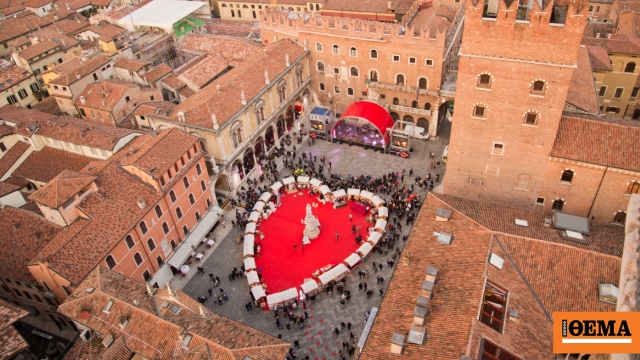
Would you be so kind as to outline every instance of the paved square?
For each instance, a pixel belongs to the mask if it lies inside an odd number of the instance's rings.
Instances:
[[[337,293],[330,297],[325,292],[320,292],[315,302],[307,301],[307,312],[309,316],[304,328],[292,325],[290,331],[286,327],[286,318],[280,311],[281,330],[276,325],[273,311],[265,312],[255,307],[249,312],[243,305],[251,301],[249,286],[244,278],[229,282],[228,276],[234,267],[239,268],[242,263],[242,244],[236,243],[235,238],[244,233],[244,228],[234,227],[219,243],[203,265],[207,274],[211,272],[220,277],[221,282],[218,288],[212,288],[217,293],[223,288],[230,300],[219,305],[210,298],[204,303],[208,308],[215,312],[275,336],[282,335],[282,339],[293,344],[295,340],[299,341],[300,348],[293,348],[297,359],[304,359],[306,355],[311,359],[341,359],[340,350],[345,358],[349,358],[346,350],[342,348],[342,342],[350,342],[350,332],[354,334],[354,345],[359,338],[365,323],[364,313],[374,307],[379,307],[382,299],[376,290],[381,289],[385,290],[395,268],[388,267],[385,262],[393,254],[372,254],[347,277],[347,289],[351,290],[352,298],[344,307],[340,304],[340,297]],[[357,176],[362,174],[379,177],[392,171],[401,173],[405,169],[405,181],[409,187],[412,183],[415,176],[425,177],[428,172],[440,174],[441,182],[444,171],[443,164],[435,170],[430,169],[429,151],[434,151],[438,161],[447,142],[414,140],[414,150],[408,159],[364,149],[360,147],[336,144],[318,140],[315,145],[309,147],[305,141],[298,151],[326,157],[332,164],[332,173]],[[202,276],[196,273],[182,289],[192,297],[208,296],[207,291],[212,285],[207,275]],[[374,295],[369,298],[357,287],[361,281],[366,281],[369,287],[374,290]],[[358,270],[369,270],[369,279],[362,280],[358,278]],[[373,261],[384,264],[382,271],[374,272],[372,265]],[[412,227],[403,224],[401,235],[408,235]],[[376,285],[376,277],[381,275],[386,279],[383,285]],[[352,324],[351,332],[340,327],[341,322]],[[289,170],[280,170],[281,179],[291,174]],[[301,304],[294,313],[299,316],[304,313]],[[339,335],[332,333],[332,325],[340,329]],[[396,242],[396,246],[403,250],[404,244],[401,240]],[[411,167],[414,171],[414,177],[409,177],[408,172]],[[419,192],[422,201],[426,193],[421,190]],[[385,194],[378,194],[385,200],[389,197]],[[278,165],[282,168],[282,160],[277,160]]]

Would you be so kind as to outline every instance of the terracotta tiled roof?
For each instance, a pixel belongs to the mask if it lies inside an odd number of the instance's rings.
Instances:
[[[588,53],[591,66],[594,70],[600,70],[611,71],[612,69],[611,62],[608,55],[607,51],[603,47],[599,46],[586,46]]]
[[[210,82],[217,76],[230,66],[230,64],[228,60],[220,56],[208,55],[206,58],[191,67],[181,74],[179,76],[180,79],[192,84],[198,90]]]
[[[0,138],[5,137],[5,136],[14,134],[14,129],[12,126],[4,125],[0,125]]]
[[[0,177],[6,174],[9,170],[28,149],[29,149],[30,145],[26,143],[22,142],[17,142],[14,146],[10,148],[0,160]]]
[[[18,186],[2,181],[0,181],[0,197],[4,196],[8,194],[16,191],[20,189]]]
[[[159,132],[157,136],[144,136],[145,141],[137,146],[132,145],[128,147],[127,151],[122,154],[126,157],[120,162],[122,166],[131,165],[152,176],[156,179],[163,174],[191,148],[199,141],[196,137],[173,127]]]
[[[17,177],[11,176],[6,179],[2,181],[5,183],[10,184],[16,186],[20,189],[26,186],[29,182],[25,179]]]
[[[90,25],[89,21],[83,16],[79,14],[56,22],[49,26],[62,34],[69,36],[75,35],[80,32],[84,29],[89,27]]]
[[[250,60],[246,61],[211,83],[201,90],[190,96],[187,100],[176,106],[174,110],[167,118],[178,121],[178,112],[184,112],[186,123],[209,128],[213,128],[212,115],[216,115],[218,124],[222,126],[244,106],[241,102],[241,92],[244,91],[246,99],[249,100],[256,96],[266,86],[263,80],[266,71],[273,80],[287,69],[285,57],[289,55],[290,63],[294,63],[299,58],[303,56],[306,52],[301,46],[289,39],[285,39],[269,46],[266,52],[261,52]],[[220,90],[216,89],[219,84]]]
[[[103,23],[101,26],[95,25],[90,26],[87,30],[92,31],[100,35],[105,38],[113,40],[120,35],[125,33],[126,31],[125,29],[115,25],[107,23]]]
[[[599,114],[599,104],[594,84],[593,74],[589,60],[589,55],[587,49],[581,47],[578,52],[577,63],[577,67],[573,72],[572,79],[567,96],[565,101],[570,104],[585,111],[595,114]]]
[[[525,211],[447,195],[435,194],[437,198],[455,208],[465,215],[497,234],[505,234],[555,243],[618,257],[622,256],[624,237],[624,228],[617,226],[607,226],[590,224],[590,234],[587,238],[589,244],[585,245],[575,242],[565,240],[561,238],[558,231],[551,227],[544,226],[545,215]],[[515,224],[515,219],[526,220],[530,226],[524,227]]]
[[[47,52],[61,47],[60,43],[49,40],[45,40],[34,45],[30,46],[23,50],[18,53],[20,57],[26,60],[30,60],[38,56]]]
[[[38,8],[53,3],[53,0],[25,0],[23,6],[24,4],[24,7],[34,8]]]
[[[75,102],[76,105],[91,108],[108,111],[112,111],[121,99],[126,95],[129,90],[138,86],[137,84],[119,80],[109,80],[88,84]],[[84,96],[85,102],[81,101]]]
[[[394,0],[390,1],[384,0],[358,0],[354,1],[334,0],[327,0],[320,10],[330,10],[343,11],[375,13],[388,13],[388,9],[393,9],[395,14],[406,14],[409,9],[413,4],[414,0]],[[392,6],[387,6],[389,1]]]
[[[17,209],[10,206],[5,206],[0,212],[0,223],[3,224],[3,229],[0,233],[0,275],[13,279],[32,283],[35,281],[27,268],[28,263],[42,248],[46,246],[61,229],[60,227],[48,221],[43,217],[22,209]]]
[[[60,76],[50,81],[51,84],[63,85],[68,86],[74,83],[100,69],[111,61],[111,57],[102,55],[83,61],[75,57],[72,61],[68,61],[58,66],[52,70],[58,73]],[[63,66],[68,62],[73,62],[73,66]],[[80,76],[80,79],[77,77]]]
[[[144,66],[150,65],[150,62],[144,60],[140,60],[128,59],[123,57],[119,59],[118,59],[114,65],[114,67],[120,68],[131,71],[136,72],[140,71]]]
[[[590,38],[584,37],[581,44],[595,46],[600,46],[607,50],[609,54],[615,53],[624,54],[636,55],[640,54],[640,39],[639,39],[633,35],[621,34],[613,34],[608,38]]]
[[[21,352],[29,347],[29,345],[22,337],[13,326],[15,322],[23,318],[29,314],[27,311],[7,302],[0,300],[0,343],[3,345],[0,348],[0,358],[5,359],[9,359]]]
[[[450,206],[452,197],[429,194],[421,209],[404,251],[410,255],[408,267],[402,258],[392,277],[361,356],[362,360],[391,358],[390,343],[392,333],[408,334],[413,322],[413,312],[425,275],[426,266],[434,266],[438,269],[432,297],[429,302],[425,325],[427,336],[426,344],[421,346],[406,343],[402,358],[426,360],[431,359],[460,359],[463,354],[475,359],[479,358],[480,342],[483,337],[524,359],[551,359],[552,328],[551,315],[553,311],[614,311],[615,307],[598,303],[598,282],[618,283],[621,258],[558,243],[493,232],[475,221],[455,206]],[[519,312],[518,321],[505,320],[503,332],[499,333],[477,320],[484,293],[485,278],[507,290],[507,312],[513,308]],[[446,232],[454,235],[450,245],[437,244],[434,232]],[[444,222],[434,221],[437,208],[452,210],[451,220]],[[505,260],[501,270],[487,263],[492,252]],[[501,214],[491,214],[490,209],[481,208],[484,212],[502,222]]]
[[[640,171],[640,124],[636,121],[625,122],[604,117],[592,117],[576,114],[566,114],[561,119],[554,144],[552,149],[551,156],[635,171]]]
[[[17,85],[21,82],[33,76],[31,72],[17,66],[13,65],[4,70],[0,72],[0,91],[4,91],[12,87]]]
[[[77,14],[75,11],[58,8],[51,11],[47,15],[40,17],[34,14],[30,14],[26,16],[14,18],[10,18],[0,24],[0,42],[2,42],[13,39],[19,36],[27,34],[38,29],[43,28],[55,22]],[[5,17],[7,14],[5,11]]]
[[[120,337],[114,340],[110,347],[107,348],[103,346],[94,346],[93,343],[102,343],[104,336],[96,333],[92,333],[91,342],[81,340],[77,340],[64,356],[62,360],[102,359],[117,360],[131,360],[134,353],[126,347],[124,337]]]
[[[50,181],[43,187],[34,193],[29,197],[30,199],[55,209],[59,207],[95,180],[97,177],[79,173],[71,170],[65,170]]]
[[[154,83],[159,80],[168,75],[172,73],[172,68],[167,65],[163,63],[162,64],[148,71],[142,75],[149,83]]]
[[[6,120],[17,123],[18,127],[15,132],[25,136],[32,136],[29,125],[34,124],[36,127],[36,132],[40,135],[75,144],[112,151],[122,139],[132,134],[141,134],[138,131],[100,124],[68,116],[56,116],[35,110],[24,108],[16,108],[12,106],[5,106],[0,109],[0,119]]]
[[[144,284],[118,274],[107,269],[98,267],[90,273],[63,305],[59,306],[59,312],[102,334],[109,334],[115,339],[122,338],[127,350],[137,353],[147,358],[160,359],[173,359],[176,344],[179,340],[183,328],[193,337],[183,355],[189,359],[201,359],[201,354],[206,354],[206,359],[232,360],[243,359],[245,355],[253,359],[268,360],[283,360],[290,347],[288,343],[220,315],[207,312],[202,316],[198,302],[178,290],[173,297],[166,289],[159,290],[153,295],[149,295]],[[177,306],[181,310],[177,315],[164,316],[158,310],[165,310],[170,306]],[[128,326],[123,332],[118,325],[122,315],[128,317]],[[102,311],[109,300],[114,302],[108,314]],[[80,315],[83,310],[88,311],[90,316],[88,320],[81,320]],[[87,288],[94,288],[92,292],[87,292]]]
[[[130,5],[124,5],[124,6],[114,9],[111,10],[103,14],[105,15],[103,16],[113,19],[118,20],[125,17],[126,16],[135,11],[139,9],[138,8]]]
[[[84,156],[47,146],[41,150],[32,152],[17,169],[16,168],[12,175],[27,179],[46,183],[50,181],[65,170],[72,170],[76,171],[80,170],[92,160]]]
[[[71,37],[64,34],[57,30],[55,24],[38,30],[29,35],[30,37],[35,39],[37,37],[38,41],[52,41],[61,45],[61,49],[64,50],[74,47],[80,43],[75,37]]]
[[[206,52],[207,54],[221,57],[236,61],[242,61],[257,56],[265,47],[265,45],[244,39],[237,39],[233,38],[203,35],[187,34],[180,44],[182,48]]]
[[[457,13],[456,9],[447,4],[441,3],[434,4],[435,5],[420,9],[411,20],[409,24],[409,28],[414,27],[414,32],[419,33],[419,29],[422,28],[426,30],[430,30],[430,36],[435,38],[436,32],[441,33],[446,31],[451,25]]]
[[[54,115],[61,115],[63,114],[58,105],[56,98],[52,96],[49,96],[31,107],[36,110]]]
[[[177,76],[176,76],[172,74],[161,80],[163,81],[162,82],[176,90],[179,90],[186,86],[183,82],[179,80]]]

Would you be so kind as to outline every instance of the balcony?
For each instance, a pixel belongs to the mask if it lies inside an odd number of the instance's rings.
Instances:
[[[417,87],[413,86],[402,85],[386,83],[378,82],[369,82],[369,86],[374,88],[392,90],[412,93],[416,95]],[[420,89],[419,92],[420,95],[425,95],[438,96],[438,93],[435,91],[431,91],[423,89]]]
[[[415,114],[425,116],[431,116],[431,110],[427,110],[409,107],[397,105],[389,105],[390,112],[391,111],[397,111]]]

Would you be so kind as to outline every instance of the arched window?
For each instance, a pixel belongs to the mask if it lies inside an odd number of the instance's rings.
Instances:
[[[169,194],[170,196],[170,200],[171,198],[172,203],[176,201],[177,199],[175,192],[172,189]]]
[[[555,199],[552,205],[552,210],[555,210],[562,211],[562,209],[564,205],[564,201],[561,199]]]
[[[351,67],[350,70],[350,76],[353,77],[357,77],[359,76],[359,72],[357,67]]]
[[[414,100],[412,102],[412,106],[410,107],[414,108],[418,108],[418,101]]]
[[[341,93],[340,88],[337,84],[335,87],[334,85],[334,91],[336,94],[340,94]]]
[[[354,96],[354,92],[353,88],[349,87],[347,90],[347,95],[350,96]]]
[[[162,209],[160,205],[156,205],[155,210],[155,212],[158,218],[160,218],[163,214]]]
[[[418,85],[419,89],[426,90],[427,88],[427,79],[422,77],[422,78],[419,79],[419,81]]]
[[[137,252],[134,256],[134,260],[137,266],[141,265],[143,261],[142,256],[138,253]]]
[[[481,74],[478,79],[477,87],[486,88],[490,88],[491,86],[491,76],[487,74]]]
[[[167,222],[164,222],[162,225],[163,232],[165,235],[169,233],[170,230],[168,225]]]
[[[425,110],[430,111],[431,109],[431,104],[427,102],[426,104],[425,102],[424,109]]]
[[[227,5],[223,3],[221,6],[222,7],[227,7]]]
[[[193,205],[195,203],[195,199],[193,195],[194,194],[189,194],[189,198],[188,196],[190,204]]]
[[[186,190],[187,188],[188,190],[189,184],[190,186],[188,178],[185,176],[182,181],[183,181],[183,184]]]
[[[394,97],[393,100],[393,105],[399,105],[399,99],[396,97]]]
[[[613,223],[615,224],[619,224],[624,225],[626,220],[626,213],[621,211],[616,213],[613,219]]]
[[[378,72],[375,70],[371,70],[370,73],[370,81],[373,82],[378,82]]]
[[[571,170],[564,170],[561,177],[561,181],[571,183],[574,175],[574,172]]]
[[[181,219],[183,215],[182,211],[180,207],[176,208],[176,215],[178,219]]]
[[[154,243],[153,239],[149,239],[147,242],[148,247],[150,251],[153,251],[156,247],[155,243]]]
[[[332,48],[332,53],[335,54],[339,54],[340,52],[339,46],[337,45],[333,45]]]
[[[634,62],[630,62],[626,64],[624,72],[629,73],[633,73],[635,69],[636,64]]]
[[[145,222],[143,220],[141,223],[140,221],[139,228],[140,230],[143,235],[147,233],[148,232],[148,228]]]
[[[278,85],[277,90],[279,101],[281,103],[285,101],[286,97],[286,81],[282,79]]]
[[[240,121],[236,121],[232,127],[230,131],[230,132],[234,146],[234,147],[238,147],[243,141],[242,123]]]
[[[640,182],[636,181],[632,181],[629,185],[627,191],[628,194],[639,194],[640,192]]]
[[[135,243],[131,235],[127,235],[125,239],[127,247],[130,249],[134,247],[135,245]]]
[[[370,52],[370,58],[373,59],[378,59],[378,54],[377,50],[373,50],[373,48]]]
[[[357,49],[355,47],[351,47],[350,50],[350,56],[355,57],[357,57]]]
[[[319,61],[318,63],[317,61],[317,70],[322,73],[324,73],[325,69],[325,66],[323,62]]]
[[[200,163],[196,164],[196,171],[198,176],[202,174],[202,172],[200,164],[198,164]]]
[[[203,192],[206,191],[206,183],[203,179],[201,182],[201,188]]]
[[[257,123],[260,124],[264,121],[266,117],[265,112],[265,104],[263,100],[261,100],[263,99],[259,100],[255,107],[255,115]]]
[[[319,90],[321,91],[325,91],[325,87],[324,83],[319,83]]]
[[[536,80],[532,85],[531,92],[538,95],[543,94],[545,90],[545,82],[541,80]]]
[[[106,258],[106,263],[109,269],[113,269],[116,265],[116,262],[112,255],[108,255]]]
[[[405,85],[405,79],[404,75],[400,74],[399,73],[396,77],[396,84],[399,85]]]

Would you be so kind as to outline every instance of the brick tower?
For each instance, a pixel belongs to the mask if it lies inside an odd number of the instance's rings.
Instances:
[[[519,208],[533,210],[542,183],[570,84],[587,16],[586,0],[468,0],[460,55],[447,173],[444,183],[444,193]]]

